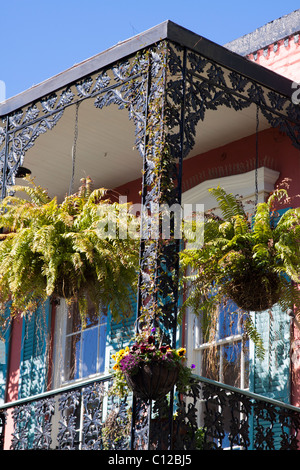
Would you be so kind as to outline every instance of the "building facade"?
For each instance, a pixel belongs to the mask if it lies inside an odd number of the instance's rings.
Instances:
[[[0,148],[2,179],[2,197],[8,194],[20,167],[29,167],[37,183],[48,189],[50,195],[61,200],[71,187],[76,190],[82,177],[89,175],[96,186],[111,189],[134,204],[141,204],[150,210],[156,204],[204,204],[205,210],[214,207],[207,190],[216,185],[250,200],[256,197],[261,201],[285,180],[290,179],[290,195],[296,208],[300,185],[299,135],[300,113],[295,93],[300,76],[300,12],[298,11],[223,47],[215,44],[169,21],[112,48],[1,104]],[[114,400],[103,393],[112,371],[112,354],[127,344],[133,334],[136,317],[115,321],[107,310],[91,311],[87,328],[82,329],[76,308],[70,317],[63,298],[58,303],[50,300],[31,316],[20,316],[10,321],[8,308],[1,342],[0,395],[2,415],[2,444],[4,448],[105,448],[101,434],[106,416],[114,410]],[[201,336],[199,317],[188,310],[178,326],[177,312],[182,299],[178,282],[178,255],[181,244],[172,237],[162,246],[145,235],[141,242],[139,289],[132,299],[137,317],[146,310],[155,316],[154,287],[160,292],[159,300],[161,316],[157,319],[168,332],[173,343],[187,347],[187,363],[195,365],[197,375],[208,379],[206,385],[225,384],[230,395],[235,389],[249,391],[248,399],[256,401],[256,396],[266,397],[271,402],[263,402],[262,411],[274,406],[273,400],[281,401],[298,420],[300,365],[298,351],[300,338],[296,320],[276,307],[263,313],[253,313],[253,320],[263,338],[266,354],[263,361],[259,360],[253,344],[245,342],[243,328],[238,318],[225,311],[220,316],[216,341],[218,353],[214,371],[206,361],[209,346]],[[132,399],[133,417],[127,440],[121,442],[121,448],[189,448],[189,431],[208,427],[208,420],[203,423],[204,401],[201,395],[169,402],[167,416],[180,415],[179,424],[166,426],[161,410],[149,428],[147,418],[153,411],[150,405]],[[214,421],[211,441],[222,447],[258,448],[264,424],[254,424],[254,415],[243,410],[238,413],[247,415],[248,437],[244,438],[242,429],[246,419],[239,417],[240,437],[235,439],[226,420],[224,436]],[[295,435],[284,433],[286,423],[270,420],[274,431],[267,445],[276,447],[283,433],[291,447],[297,445]],[[42,420],[34,424],[32,407],[35,396],[42,398],[44,408],[34,412]],[[94,426],[94,432],[88,426],[88,418]],[[268,43],[270,30],[275,34]]]

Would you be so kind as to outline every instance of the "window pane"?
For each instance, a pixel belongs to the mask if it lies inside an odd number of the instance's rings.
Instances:
[[[105,370],[105,356],[106,344],[107,324],[107,317],[103,315],[100,320],[100,328],[99,349],[99,371],[97,372],[103,373]]]
[[[212,347],[208,347],[202,351],[202,370],[201,375],[210,379],[218,381],[219,380],[220,364],[219,352],[219,348]]]
[[[233,344],[225,345],[223,348],[223,379],[224,383],[237,387],[240,387],[241,379],[241,342]]]
[[[243,388],[249,388],[249,365],[250,361],[249,356],[249,342],[248,340],[244,346],[243,345],[244,363],[244,375],[243,380],[244,378],[244,384],[241,384],[245,387]]]
[[[239,328],[239,315],[236,311],[236,306],[233,302],[229,302],[220,309],[219,320],[219,339],[222,339],[240,333]]]
[[[80,376],[80,347],[81,343],[80,338],[80,334],[81,333],[69,336],[66,339],[65,362],[65,380],[77,380]]]
[[[98,326],[92,327],[83,330],[82,335],[82,372],[81,376],[86,377],[97,372],[97,362],[98,340],[98,334],[99,330]]]
[[[107,323],[107,316],[96,310],[93,304],[89,302],[88,314],[86,318],[86,325],[82,329],[82,324],[77,304],[75,304],[69,309],[67,319],[66,340],[64,368],[64,380],[67,381],[85,378],[98,373],[104,373],[105,369],[105,358]]]
[[[68,311],[67,312],[67,329],[66,331],[67,335],[72,333],[75,332],[80,331],[81,327],[81,321],[80,317],[77,303],[71,305],[67,307]]]
[[[94,326],[98,324],[99,320],[99,309],[96,309],[94,304],[93,304],[89,298],[88,299],[88,311],[86,321],[86,327]]]

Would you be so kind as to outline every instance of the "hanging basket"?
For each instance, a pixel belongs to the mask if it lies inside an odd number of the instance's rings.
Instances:
[[[247,272],[240,277],[230,281],[224,290],[227,296],[231,299],[242,309],[246,311],[255,311],[260,312],[269,309],[279,301],[281,293],[281,286],[279,276],[275,273],[271,272],[260,274],[256,274],[252,272]]]
[[[164,397],[173,387],[178,379],[179,369],[177,365],[172,366],[157,362],[147,363],[140,366],[138,372],[131,376],[125,373],[126,382],[135,395],[140,398],[147,400],[157,400]]]

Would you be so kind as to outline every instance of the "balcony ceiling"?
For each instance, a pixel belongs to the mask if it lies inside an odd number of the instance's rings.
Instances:
[[[87,100],[80,103],[78,115],[78,132],[77,143],[75,143],[75,105],[65,109],[64,114],[53,129],[38,137],[33,147],[26,152],[23,165],[31,170],[33,175],[36,179],[36,183],[46,187],[51,195],[57,195],[60,200],[65,196],[69,189],[71,182],[73,170],[73,155],[74,157],[74,180],[73,191],[77,190],[80,184],[80,179],[88,176],[92,178],[95,187],[114,188],[127,182],[136,179],[141,176],[142,160],[139,153],[134,146],[134,125],[128,118],[127,111],[118,109],[114,104],[102,110],[95,108],[92,100]]]
[[[78,135],[75,150],[73,191],[78,190],[81,178],[88,176],[92,178],[95,187],[115,188],[128,182],[140,178],[142,173],[142,158],[135,146],[135,131],[133,122],[129,120],[127,110],[119,110],[115,104],[100,110],[95,107],[92,99],[87,99],[80,104],[78,116]],[[63,116],[53,129],[38,137],[33,147],[27,151],[25,155],[24,166],[30,168],[35,179],[36,183],[46,187],[51,195],[57,195],[60,200],[65,196],[69,189],[73,171],[73,162],[72,157],[75,140],[75,105],[65,109]],[[239,112],[221,106],[217,111],[208,111],[205,120],[198,124],[196,145],[188,157],[195,156],[211,149],[216,148],[254,133],[256,124],[255,117],[255,107]],[[260,129],[266,128],[268,124],[260,121]]]

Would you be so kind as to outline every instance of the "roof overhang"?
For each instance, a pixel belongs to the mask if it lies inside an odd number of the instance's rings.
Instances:
[[[158,25],[80,63],[0,104],[0,116],[5,117],[30,106],[45,97],[115,64],[163,40],[169,40],[201,55],[217,64],[244,76],[265,88],[290,99],[293,91],[291,81],[233,52],[170,21],[166,21]],[[128,118],[128,112],[113,105],[100,110],[95,108],[91,100],[80,103],[78,119],[78,134],[76,150],[76,172],[74,190],[78,187],[79,178],[86,176],[91,176],[96,186],[115,187],[140,177],[142,169],[142,160],[139,153],[134,147],[134,125]],[[74,145],[75,129],[75,106],[70,106],[65,112],[59,123],[50,131],[40,135],[31,148],[26,152],[24,166],[29,167],[36,178],[37,183],[48,188],[51,194],[57,194],[61,199],[68,190],[72,172],[72,149]],[[193,156],[254,133],[256,124],[255,117],[256,106],[254,105],[240,111],[220,106],[217,112],[210,110],[206,113],[205,120],[200,122],[201,131],[192,152],[189,156]],[[260,130],[270,127],[266,120],[261,119]]]
[[[221,65],[238,72],[266,87],[290,98],[293,91],[291,87],[291,81],[280,75],[255,63],[249,61],[240,55],[201,36],[190,31],[168,20],[146,31],[121,42],[110,48],[86,60],[11,98],[1,103],[0,104],[0,116],[6,115],[43,97],[80,79],[117,62],[164,39],[170,40],[197,52]]]

